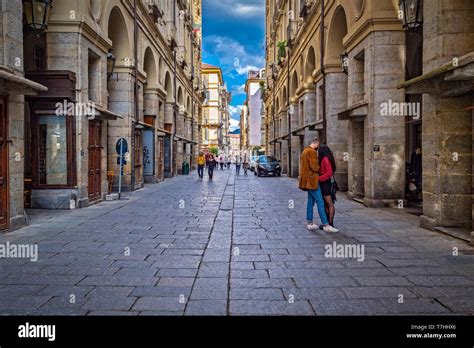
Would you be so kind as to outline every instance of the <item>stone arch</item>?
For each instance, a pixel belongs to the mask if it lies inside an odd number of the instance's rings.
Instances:
[[[328,35],[327,44],[327,58],[340,60],[340,55],[344,50],[343,40],[347,33],[347,27],[348,29],[347,21],[346,12],[342,6],[339,6],[335,11],[334,15],[333,15]]]
[[[305,63],[303,58],[303,54],[301,54],[299,60],[298,65],[298,69],[297,71],[299,75],[299,82],[304,82],[304,73]]]
[[[186,102],[186,106],[187,114],[190,115],[191,115],[192,112],[192,108],[190,96],[188,94]]]
[[[316,65],[316,56],[314,48],[310,46],[307,53],[306,57],[304,75],[304,82],[309,83],[313,82],[313,79],[312,74],[315,69]]]
[[[185,106],[184,103],[184,99],[183,92],[181,86],[179,86],[178,89],[177,98],[177,102],[179,106]]]
[[[291,80],[290,87],[290,96],[291,98],[296,97],[296,92],[298,88],[299,81],[297,72],[296,69],[293,73]]]
[[[166,99],[167,102],[173,102],[173,86],[170,74],[168,70],[165,75],[165,78],[164,83],[165,81],[164,87],[167,94]]]
[[[160,56],[158,56],[158,81],[161,86],[163,83],[163,58]]]
[[[113,53],[116,58],[117,65],[123,65],[127,66],[132,64],[132,55],[128,31],[125,19],[120,8],[116,6],[112,8],[112,9],[108,18],[107,30],[109,39],[112,41],[112,45]]]
[[[148,88],[154,88],[158,87],[158,76],[156,60],[153,52],[151,48],[147,47],[145,51],[144,58],[144,62],[143,69],[146,73],[147,77]]]
[[[282,95],[281,106],[284,107],[282,106],[287,106],[287,99],[288,101],[287,94],[287,90],[286,86],[284,86],[282,91]]]

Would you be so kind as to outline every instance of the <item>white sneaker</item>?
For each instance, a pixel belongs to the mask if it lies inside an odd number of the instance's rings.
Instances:
[[[318,229],[318,226],[313,223],[309,224],[307,224],[307,229],[310,230],[314,230]]]
[[[327,225],[323,227],[323,231],[326,232],[331,233],[335,233],[339,232],[339,230],[329,225]]]

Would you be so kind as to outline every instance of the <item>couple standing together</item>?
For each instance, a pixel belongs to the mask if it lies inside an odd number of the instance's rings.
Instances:
[[[335,196],[333,186],[335,183],[333,176],[336,168],[334,157],[328,146],[324,145],[320,145],[320,139],[314,139],[309,147],[305,148],[301,156],[300,165],[299,188],[308,192],[307,213],[307,226],[308,230],[315,230],[319,228],[326,232],[340,232],[333,225],[335,210],[334,204]],[[322,225],[319,226],[313,223],[313,208],[316,203]]]

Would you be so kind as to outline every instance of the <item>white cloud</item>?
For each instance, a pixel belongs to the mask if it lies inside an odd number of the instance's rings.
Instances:
[[[231,91],[232,92],[232,96],[243,95],[245,95],[246,94],[245,89],[245,84],[241,84],[243,85],[234,85]]]
[[[229,128],[232,132],[233,131],[237,129],[240,128],[240,124],[238,123],[241,121],[231,118],[230,119],[230,123]]]
[[[244,105],[239,105],[235,106],[229,105],[229,111],[231,118],[237,119],[240,120],[241,110],[242,112],[243,106]]]
[[[210,9],[215,9],[216,13],[223,12],[233,17],[249,19],[250,18],[264,18],[265,12],[265,0],[205,0]]]
[[[219,64],[223,70],[224,74],[229,75],[230,72],[235,70],[239,75],[246,74],[248,70],[254,69],[259,70],[258,66],[264,66],[264,55],[256,55],[248,53],[245,47],[238,42],[228,37],[213,35],[209,36],[204,36],[203,44],[205,53],[213,56],[219,59]]]

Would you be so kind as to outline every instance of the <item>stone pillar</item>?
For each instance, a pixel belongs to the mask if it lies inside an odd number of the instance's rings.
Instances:
[[[316,98],[316,94],[314,86],[308,86],[308,84],[305,84],[305,89],[302,94],[301,99],[303,99],[304,110],[303,111],[304,125],[308,125],[317,121]],[[314,138],[318,137],[318,132],[310,130],[306,128],[304,133],[303,148],[309,146]]]
[[[166,124],[170,124],[174,126],[174,103],[172,102],[167,102],[165,103],[164,114],[164,123]]]
[[[177,171],[175,171],[179,174],[182,174],[182,165],[185,158],[184,152],[185,150],[184,142],[180,140],[178,142],[177,140],[176,162]],[[180,136],[184,136],[185,134],[185,128],[184,126],[185,118],[184,114],[180,113],[177,116],[177,126],[176,130],[178,135]]]
[[[348,144],[347,140],[348,134],[348,128],[347,121],[340,121],[337,114],[347,108],[347,76],[342,72],[331,72],[326,75],[326,130],[327,144],[331,149],[335,158],[337,168],[335,174],[335,178],[341,190],[347,190],[347,163],[343,159],[344,155],[348,150]]]
[[[405,77],[405,31],[385,31],[371,33],[365,42],[364,64],[365,70],[365,76],[370,76],[372,80],[366,81],[365,94],[368,104],[364,130],[365,154],[365,195],[364,204],[371,207],[382,206],[398,206],[399,201],[404,199],[406,178],[405,169],[405,136],[406,128],[404,115],[393,115],[382,110],[388,106],[390,102],[401,103],[405,102],[405,94],[403,90],[397,89],[397,81],[403,81]]]
[[[468,95],[463,97],[454,97],[445,98],[435,95],[423,95],[423,142],[422,146],[423,162],[423,214],[420,221],[421,226],[432,229],[437,226],[472,228],[472,219],[472,113],[466,109],[473,104],[473,97]]]
[[[119,72],[114,74],[114,78],[110,79],[109,84],[109,90],[108,109],[117,114],[124,115],[123,119],[112,120],[108,122],[108,169],[114,171],[114,179],[113,190],[118,192],[118,185],[120,173],[120,166],[117,161],[116,144],[121,137],[127,140],[129,153],[131,159],[131,136],[133,136],[132,121],[131,115],[134,113],[133,92],[133,78],[131,72]],[[122,191],[131,191],[131,172],[132,168],[130,158],[124,166],[124,174],[122,178]]]
[[[174,103],[169,101],[166,101],[164,107],[164,124],[165,128],[169,127],[169,125],[171,126],[168,130],[172,132],[174,132],[175,128],[174,115]],[[176,143],[174,139],[173,135],[171,135],[170,148],[170,173],[165,173],[166,177],[175,175],[176,173],[176,168],[174,165],[174,147]]]
[[[276,150],[280,152],[277,154],[277,158],[281,160],[282,174],[288,174],[288,141],[283,139]],[[278,122],[280,122],[279,131],[279,137],[284,135],[288,133],[288,128],[287,111],[285,110],[279,114]]]
[[[297,135],[293,135],[291,138],[291,173],[289,173],[289,176],[294,177],[298,177],[299,169],[299,160],[301,153],[301,137]],[[300,118],[299,99],[297,98],[292,98],[290,104],[289,115],[291,111],[291,119],[291,131],[298,129],[301,125]]]
[[[145,93],[143,103],[144,115],[147,116],[157,116],[158,114],[158,96],[156,92],[156,91],[151,90],[147,90]]]
[[[472,107],[474,100],[472,93],[457,97],[445,97],[441,95],[442,91],[434,91],[434,93],[423,95],[423,135],[422,139],[423,171],[423,214],[420,220],[420,226],[431,229],[437,226],[472,228],[473,208],[473,170],[472,151],[473,137],[472,133],[473,125],[473,113],[466,108]],[[472,1],[466,0],[454,1],[444,0],[436,0],[424,5],[424,18],[423,67],[425,72],[431,71],[452,60],[474,50],[474,34],[472,30],[472,18],[474,10],[472,6]]]

